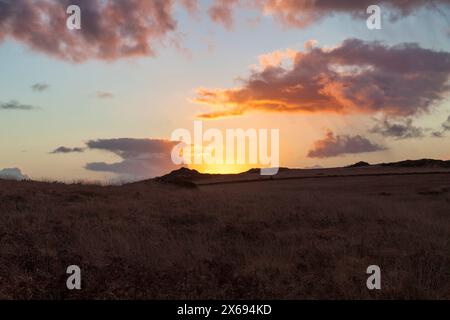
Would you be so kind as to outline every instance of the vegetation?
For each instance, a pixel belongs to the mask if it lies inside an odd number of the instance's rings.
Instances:
[[[314,177],[310,179],[275,180],[209,185],[188,188],[174,184],[149,181],[122,186],[68,185],[52,183],[0,181],[0,299],[221,299],[313,299],[428,298],[450,299],[450,182],[448,174],[442,174]],[[74,263],[82,269],[82,291],[66,290],[66,268]],[[382,272],[382,291],[369,291],[366,287],[367,267],[373,264],[380,265]],[[357,174],[361,168],[343,169]]]

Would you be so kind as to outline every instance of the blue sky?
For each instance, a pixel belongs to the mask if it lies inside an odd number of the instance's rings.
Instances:
[[[32,111],[0,110],[0,125],[1,147],[0,168],[17,167],[35,179],[46,178],[68,181],[79,179],[113,179],[114,173],[88,171],[83,168],[86,163],[96,161],[119,161],[117,155],[96,150],[78,154],[56,155],[48,153],[61,145],[77,147],[92,139],[133,138],[167,139],[174,129],[182,127],[191,128],[194,117],[208,108],[188,101],[196,96],[195,90],[200,87],[217,88],[231,88],[239,85],[238,77],[247,78],[252,66],[257,64],[259,55],[288,48],[303,50],[303,44],[310,39],[318,40],[319,46],[330,47],[337,46],[346,39],[356,38],[368,41],[378,40],[390,45],[406,42],[413,42],[431,50],[450,52],[448,19],[442,14],[421,9],[412,15],[393,22],[383,19],[383,30],[368,30],[365,21],[346,14],[335,14],[305,28],[290,28],[282,25],[270,16],[260,16],[259,22],[254,21],[259,14],[254,10],[242,9],[237,14],[231,31],[213,22],[206,15],[207,1],[202,1],[198,12],[193,17],[180,7],[173,12],[178,22],[177,30],[156,46],[156,56],[143,56],[105,61],[94,59],[76,63],[54,57],[34,49],[19,39],[7,35],[0,45],[0,102],[16,101],[39,107]],[[242,117],[212,120],[206,125],[223,129],[230,127],[282,127],[286,137],[281,144],[285,150],[282,165],[300,167],[318,164],[325,166],[343,165],[359,159],[377,162],[426,157],[450,157],[450,139],[426,138],[386,142],[390,146],[387,152],[309,160],[305,155],[311,145],[323,136],[326,128],[342,134],[366,132],[372,117],[330,115],[270,114],[255,112]],[[429,114],[414,118],[416,125],[437,129],[450,113],[450,105],[447,97]],[[44,83],[50,86],[48,90],[36,92],[30,88],[34,83]],[[171,44],[171,36],[181,40],[182,51]],[[110,92],[114,97],[103,99],[97,98],[97,92]],[[379,143],[383,143],[385,138],[377,137]]]

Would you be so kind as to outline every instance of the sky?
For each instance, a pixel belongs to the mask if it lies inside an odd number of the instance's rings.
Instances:
[[[38,180],[79,181],[113,181],[148,178],[169,172],[174,166],[170,159],[171,133],[178,128],[192,129],[195,120],[203,120],[205,128],[280,129],[280,166],[296,168],[344,166],[361,160],[375,163],[425,158],[450,159],[450,3],[442,0],[385,1],[227,0],[116,1],[112,0],[0,0],[0,170],[16,168],[25,176]],[[81,30],[68,30],[66,8],[73,3],[81,8]],[[367,28],[367,6],[377,4],[381,10],[381,30]],[[239,172],[251,166],[216,166],[196,166],[204,172]]]

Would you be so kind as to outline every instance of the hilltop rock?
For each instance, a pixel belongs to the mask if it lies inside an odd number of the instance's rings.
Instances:
[[[203,174],[195,170],[183,167],[173,171],[168,174],[161,177],[155,178],[155,181],[161,183],[167,183],[181,187],[186,188],[197,188],[197,185],[192,181],[204,178],[210,176],[209,174]]]
[[[355,168],[362,167],[366,167],[370,166],[370,164],[366,162],[362,161],[358,162],[354,164],[348,166],[348,168]]]
[[[200,178],[205,175],[201,173],[196,170],[183,167],[181,168],[173,171],[168,174],[161,177],[158,179],[167,180],[174,180],[172,179],[181,180],[179,179],[187,180],[191,180]]]

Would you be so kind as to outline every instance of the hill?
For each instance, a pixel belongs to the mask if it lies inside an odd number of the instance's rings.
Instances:
[[[450,160],[445,161],[443,160],[425,159],[421,159],[419,160],[407,160],[398,162],[388,163],[384,163],[380,164],[381,166],[390,167],[399,167],[420,168],[426,167],[431,168],[450,168]]]

